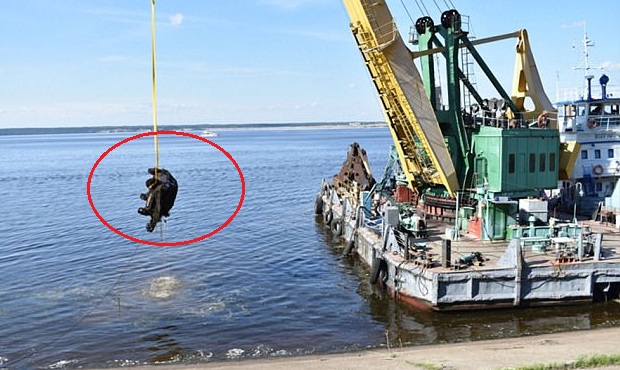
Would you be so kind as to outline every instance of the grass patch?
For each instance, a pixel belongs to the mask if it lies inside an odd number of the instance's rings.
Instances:
[[[601,354],[599,355],[581,356],[574,362],[563,364],[552,363],[548,364],[539,364],[510,368],[516,370],[558,370],[579,369],[583,369],[616,365],[620,365],[620,354],[609,355]]]
[[[443,368],[432,363],[425,362],[421,362],[405,361],[408,365],[416,366],[417,367],[426,370],[440,370]]]
[[[620,364],[620,354],[615,354],[611,355],[599,354],[601,355],[582,356],[577,359],[574,364],[576,368],[582,368],[595,367],[616,365]]]

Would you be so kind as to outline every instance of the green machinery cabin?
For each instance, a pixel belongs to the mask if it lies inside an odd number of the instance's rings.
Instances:
[[[412,53],[419,58],[424,83],[459,177],[460,193],[471,200],[472,208],[464,203],[457,215],[457,227],[471,231],[484,239],[504,239],[509,236],[510,225],[523,224],[529,220],[519,220],[519,199],[538,198],[544,189],[553,189],[557,187],[560,161],[560,145],[559,132],[544,124],[540,126],[531,119],[551,107],[543,91],[520,91],[528,88],[528,83],[523,83],[523,76],[530,76],[531,86],[541,86],[537,71],[532,77],[532,70],[520,71],[511,97],[501,86],[463,29],[460,14],[454,10],[443,13],[440,24],[436,25],[429,17],[419,18],[414,28],[415,35],[411,38],[420,51]],[[483,99],[470,80],[471,70],[474,60],[497,93],[500,99]],[[437,66],[434,54],[441,54],[444,58],[447,93],[443,97],[435,75]],[[521,44],[525,38],[524,54],[532,59],[526,32],[522,31],[488,39],[492,41],[509,37],[518,37]],[[531,95],[535,109],[527,112],[519,95]],[[521,61],[517,63],[524,70],[535,63]],[[477,40],[476,45],[487,40]]]

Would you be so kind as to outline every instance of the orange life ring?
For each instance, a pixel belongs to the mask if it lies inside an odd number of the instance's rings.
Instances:
[[[603,174],[604,170],[603,166],[599,164],[600,165],[595,165],[593,168],[593,174],[597,176]]]
[[[537,124],[539,128],[546,128],[546,127],[548,123],[548,118],[547,113],[548,112],[544,111],[538,116],[537,120]]]
[[[598,126],[598,121],[593,118],[590,118],[588,121],[587,126],[588,124],[588,128],[592,129]]]

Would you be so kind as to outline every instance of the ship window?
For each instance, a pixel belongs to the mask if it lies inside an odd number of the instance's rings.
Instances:
[[[602,191],[602,184],[601,182],[597,182],[596,185],[596,191],[598,192]]]
[[[602,108],[600,104],[592,104],[590,107],[590,114],[593,115],[600,115],[602,112]]]
[[[588,159],[588,154],[587,150],[582,150],[581,153],[581,159]]]
[[[578,115],[580,116],[584,116],[586,111],[586,107],[583,105],[579,105],[578,108]]]
[[[614,158],[614,149],[610,148],[609,150],[608,148],[608,158]]]
[[[540,153],[539,160],[539,171],[541,172],[545,172],[546,158],[546,154],[544,153]]]
[[[594,152],[595,159],[600,159],[601,157],[601,153],[600,149],[595,149]]]
[[[549,171],[554,172],[555,172],[555,153],[549,153]]]
[[[610,115],[612,112],[612,106],[610,105],[604,105],[603,114],[608,115]]]
[[[535,154],[531,153],[529,157],[529,172],[531,173],[535,172],[536,164],[536,158]]]
[[[515,154],[509,154],[508,167],[508,172],[511,173],[515,173]]]

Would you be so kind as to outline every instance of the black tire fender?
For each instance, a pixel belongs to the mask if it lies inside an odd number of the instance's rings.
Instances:
[[[333,215],[331,211],[332,210],[328,210],[323,213],[323,217],[324,223],[326,226],[330,226],[333,220]]]
[[[317,195],[315,202],[315,213],[316,215],[320,215],[323,211],[323,200],[321,194]]]
[[[371,268],[370,279],[370,283],[374,285],[378,282],[381,272],[384,272],[384,276],[387,276],[387,263],[384,259],[376,257],[373,261]]]
[[[353,234],[347,245],[343,251],[343,256],[347,257],[350,256],[351,253],[355,246],[355,233],[353,233]]]
[[[337,237],[342,235],[342,220],[339,218],[334,218],[332,221],[330,226],[332,234]]]

